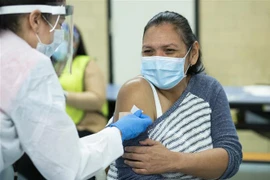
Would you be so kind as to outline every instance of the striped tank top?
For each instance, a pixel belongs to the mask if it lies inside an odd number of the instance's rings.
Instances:
[[[213,148],[211,133],[211,109],[209,103],[203,99],[195,95],[190,92],[190,82],[186,89],[176,102],[174,103],[172,107],[163,114],[157,92],[154,86],[150,83],[149,83],[152,89],[154,97],[157,115],[157,118],[151,126],[146,131],[136,138],[124,142],[124,146],[141,146],[138,142],[144,140],[147,138],[160,142],[168,149],[175,152],[194,153]],[[123,158],[119,158],[110,165],[110,169],[107,178],[109,180],[156,180],[160,179],[164,180],[179,179],[186,179],[199,180],[200,178],[178,172],[176,173],[169,173],[154,175],[140,175],[135,173],[129,166],[125,164]]]

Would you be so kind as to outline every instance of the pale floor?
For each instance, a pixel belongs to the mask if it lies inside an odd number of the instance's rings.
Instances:
[[[254,163],[242,163],[238,172],[231,180],[269,180],[270,178],[270,163],[266,164],[258,163],[260,164]]]
[[[249,130],[239,130],[237,131],[241,144],[242,144],[243,152],[251,152],[266,153],[270,153],[270,138],[268,138],[253,131]],[[270,163],[242,163],[240,167],[239,172],[232,178],[230,179],[235,180],[270,180]]]

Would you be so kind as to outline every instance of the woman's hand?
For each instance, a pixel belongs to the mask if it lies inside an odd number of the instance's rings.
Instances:
[[[126,147],[125,149],[125,153],[122,158],[125,158],[125,163],[130,166],[132,167],[133,171],[139,174],[159,174],[169,172],[173,172],[174,170],[174,165],[176,153],[169,150],[163,145],[159,142],[151,140],[152,139],[148,139],[144,141],[142,141],[139,143],[145,146],[137,146],[139,147],[134,146]]]

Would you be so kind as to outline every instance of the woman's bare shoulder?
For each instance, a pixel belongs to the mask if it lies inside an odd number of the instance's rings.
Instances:
[[[143,90],[144,91],[148,91],[151,92],[151,88],[148,82],[143,78],[139,76],[136,76],[136,77],[129,80],[125,83],[124,83],[119,92],[120,93],[128,93],[133,92],[137,94],[141,94]]]
[[[116,103],[116,107],[115,111],[116,113],[123,112],[129,112],[133,106],[134,105],[143,110],[145,114],[149,115],[150,117],[153,116],[154,112],[153,113],[154,107],[154,102],[152,90],[149,84],[144,78],[138,76],[126,82],[121,88],[118,94],[117,100]]]

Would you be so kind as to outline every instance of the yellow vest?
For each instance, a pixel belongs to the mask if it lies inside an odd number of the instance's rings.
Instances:
[[[65,68],[63,73],[59,78],[61,84],[64,90],[72,92],[83,92],[84,90],[84,79],[85,69],[90,61],[90,57],[88,56],[76,56],[73,61],[72,66],[72,74],[66,73],[67,71],[68,73],[68,67]],[[83,117],[85,112],[83,110],[72,107],[73,106],[66,105],[66,111],[72,119],[73,120],[75,124],[77,124],[81,121]],[[105,103],[102,110],[105,116],[108,112],[107,105]]]

